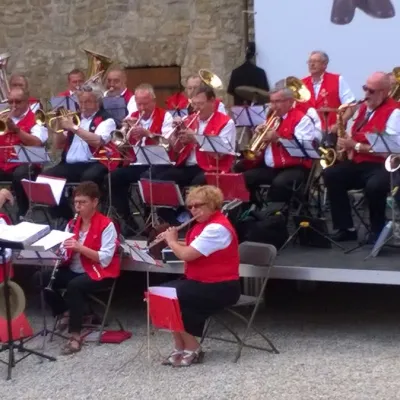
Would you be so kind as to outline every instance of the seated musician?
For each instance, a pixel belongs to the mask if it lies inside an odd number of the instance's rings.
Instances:
[[[75,68],[68,73],[67,78],[68,82],[67,85],[67,89],[64,91],[59,93],[57,96],[62,97],[62,96],[69,97],[75,94],[81,88],[85,81],[85,75],[83,71],[79,69]]]
[[[20,74],[12,74],[9,80],[9,84],[10,90],[14,88],[20,88],[28,92],[29,92],[29,84],[27,79],[24,75]],[[42,108],[41,104],[39,99],[34,97],[29,97],[29,103],[30,109],[34,112]]]
[[[123,69],[115,67],[109,70],[106,75],[105,81],[107,89],[105,96],[109,97],[113,97],[120,96],[124,98],[127,110],[127,115],[131,115],[133,113],[137,111],[137,107],[134,93],[127,88],[127,78],[126,73]]]
[[[328,72],[329,57],[324,51],[312,51],[308,60],[309,76],[303,78],[303,82],[311,93],[311,99],[304,103],[297,103],[296,106],[305,113],[309,107],[313,107],[318,111],[322,125],[323,132],[336,133],[337,131],[336,116],[335,112],[325,113],[319,110],[326,108],[336,109],[342,104],[355,102],[355,98],[345,79],[340,75]],[[354,109],[349,108],[344,115],[344,121],[345,125],[350,120],[354,113]]]
[[[289,139],[296,139],[300,145],[303,140],[312,141],[318,138],[319,134],[309,116],[295,106],[294,94],[291,89],[287,88],[284,80],[278,82],[270,93],[270,110],[266,125],[271,121],[270,116],[273,111],[278,120],[277,128],[272,125],[262,140],[266,145],[259,155],[255,162],[245,160],[240,162],[234,169],[238,172],[242,172],[253,202],[257,203],[256,191],[259,185],[264,184],[271,185],[268,195],[271,201],[284,202],[290,200],[294,187],[298,187],[306,180],[312,164],[312,159],[291,156],[279,141],[280,138]],[[266,129],[264,124],[256,128],[256,132],[260,134]]]
[[[0,209],[8,202],[12,205],[14,204],[14,199],[11,192],[4,188],[0,190]],[[0,213],[0,225],[11,225],[12,223],[8,215],[4,213]],[[5,259],[6,263],[11,259],[12,253],[12,249],[5,249]],[[0,265],[0,283],[4,282],[4,266]],[[10,268],[9,273],[9,278],[13,278],[13,268]],[[0,264],[3,262],[2,257],[0,257]]]
[[[217,155],[213,153],[204,152],[200,150],[194,135],[218,136],[222,138],[226,144],[227,150],[235,150],[236,130],[233,120],[227,115],[215,110],[215,103],[216,99],[214,90],[208,86],[202,85],[193,92],[192,102],[195,113],[188,118],[182,128],[169,138],[171,146],[176,146],[179,148],[171,149],[176,151],[175,161],[175,165],[155,174],[155,179],[166,181],[174,181],[181,187],[205,184],[205,172],[227,172],[231,170],[234,161],[234,157],[230,155]],[[164,208],[159,210],[160,217],[172,225],[178,224],[174,210]]]
[[[171,115],[163,109],[156,105],[156,98],[154,90],[152,86],[148,84],[140,84],[135,91],[135,98],[138,110],[131,114],[129,118],[125,119],[125,123],[130,127],[129,140],[130,145],[155,145],[159,143],[159,137],[164,136],[171,131],[173,119]],[[148,165],[129,165],[124,167],[119,168],[111,173],[112,199],[112,203],[118,213],[124,220],[127,224],[136,225],[130,213],[129,202],[130,184],[137,182],[140,178],[148,169]],[[127,154],[128,162],[135,162],[134,156],[132,152],[122,149],[123,154]]]
[[[11,89],[8,98],[8,102],[10,111],[5,122],[5,134],[0,136],[0,180],[11,181],[15,193],[18,206],[18,215],[21,216],[25,215],[29,207],[29,203],[20,180],[29,178],[34,179],[40,170],[40,166],[34,165],[31,166],[31,171],[29,171],[29,165],[8,161],[16,156],[13,146],[17,145],[32,146],[43,146],[46,142],[48,138],[48,133],[47,128],[36,123],[34,114],[29,107],[29,93],[20,87]]]
[[[110,287],[114,279],[120,275],[120,259],[118,253],[118,244],[116,228],[110,219],[97,211],[100,195],[99,187],[93,182],[81,182],[74,191],[74,204],[75,210],[78,215],[77,219],[69,222],[66,231],[74,233],[74,237],[65,241],[61,249],[65,255],[66,262],[56,272],[51,291],[45,289],[45,297],[46,301],[52,309],[54,316],[62,316],[56,328],[59,332],[68,328],[70,336],[68,341],[62,349],[62,354],[67,355],[81,351],[82,346],[81,333],[82,325],[85,309],[85,299],[88,294]],[[49,284],[52,270],[43,275],[43,283],[45,287]],[[67,289],[63,297],[59,294],[59,289]]]
[[[331,237],[336,241],[357,240],[357,233],[354,227],[349,199],[347,191],[353,189],[363,189],[369,208],[371,228],[372,233],[369,239],[370,242],[374,242],[385,224],[386,197],[390,189],[390,177],[384,166],[385,156],[371,153],[371,148],[365,135],[366,133],[385,132],[390,135],[400,135],[400,111],[396,108],[396,104],[389,98],[390,84],[389,76],[382,72],[376,72],[369,77],[363,88],[365,92],[365,103],[360,106],[357,118],[352,126],[351,135],[338,139],[338,145],[347,152],[342,155],[348,159],[324,170],[324,179],[331,210],[333,225],[337,232]]]
[[[116,125],[113,119],[100,109],[102,98],[102,93],[91,88],[84,87],[82,91],[78,92],[78,101],[81,112],[79,125],[76,125],[73,117],[66,117],[60,118],[60,125],[64,132],[53,134],[54,146],[58,149],[63,149],[63,151],[60,163],[46,171],[47,175],[52,176],[66,178],[68,182],[93,181],[101,186],[110,166],[111,168],[118,166],[109,165],[103,154],[105,151],[110,152],[116,151],[109,142],[111,137],[111,132],[116,129]],[[70,208],[66,202],[54,210],[58,217],[70,219],[72,215]],[[92,160],[97,157],[102,160]]]
[[[178,232],[174,226],[161,234],[177,258],[185,262],[185,278],[163,284],[163,286],[176,288],[178,298],[181,310],[185,331],[173,333],[174,341],[174,349],[170,355],[162,364],[176,367],[186,367],[192,364],[201,362],[204,354],[196,337],[202,337],[205,321],[212,315],[237,302],[240,296],[239,264],[238,240],[234,229],[228,219],[220,212],[223,201],[223,195],[219,188],[212,186],[203,186],[190,189],[186,199],[187,207],[196,219],[197,223],[187,232],[185,245],[178,242]]]

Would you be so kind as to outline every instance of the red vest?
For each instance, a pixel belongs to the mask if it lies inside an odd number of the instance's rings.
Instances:
[[[311,106],[317,110],[322,107],[337,108],[341,105],[341,102],[339,94],[339,79],[340,75],[325,72],[323,76],[323,80],[317,97],[315,96],[313,84],[311,75],[302,79],[307,88],[311,93],[311,97],[309,101],[304,103],[297,103],[295,106],[306,113]],[[335,124],[337,118],[335,113],[328,113],[328,127]],[[320,117],[322,126],[322,131],[326,129],[324,113],[318,113]]]
[[[239,280],[239,262],[238,239],[235,231],[229,220],[221,212],[217,211],[209,220],[203,223],[197,223],[193,228],[189,230],[186,236],[186,244],[189,245],[198,237],[206,226],[212,223],[216,223],[221,225],[228,229],[232,236],[232,240],[227,248],[217,251],[208,256],[201,256],[195,260],[191,261],[185,263],[185,275],[187,279],[208,283],[212,283],[235,280]]]
[[[13,277],[14,273],[13,268],[10,262],[7,262],[5,266],[2,263],[2,259],[0,258],[0,282],[1,284],[4,280],[4,268],[9,268],[8,274],[10,279]],[[0,214],[0,219],[4,219],[7,225],[11,225],[12,223],[8,215],[4,214]]]
[[[196,148],[196,157],[197,163],[204,171],[211,172],[211,171],[226,172],[230,171],[234,162],[234,155],[221,155],[218,161],[218,163],[214,153],[203,152],[205,151],[200,151],[199,145]],[[217,111],[213,115],[209,121],[206,126],[203,134],[207,136],[218,136],[223,128],[225,127],[231,118],[227,115],[224,114]]]
[[[114,170],[122,163],[118,160],[112,161],[108,161],[107,158],[119,158],[121,157],[118,149],[114,143],[110,142],[108,144],[102,145],[97,148],[89,145],[89,148],[93,156],[93,157],[104,158],[104,160],[99,160],[100,163],[107,167],[110,172]],[[108,116],[104,116],[102,111],[98,111],[94,117],[89,127],[90,132],[94,133],[97,128],[99,124],[108,118]],[[64,159],[65,161],[69,149],[72,143],[75,134],[72,132],[68,132],[68,134],[64,149]]]
[[[14,149],[12,147],[8,148],[1,148],[3,146],[13,146],[22,144],[22,142],[18,135],[14,133],[9,132],[1,136],[0,135],[0,170],[7,172],[11,172],[21,165],[21,163],[14,163],[7,162],[11,157],[16,156]],[[33,112],[29,109],[27,113],[16,125],[22,130],[27,133],[30,133],[32,128],[36,125],[35,117]]]
[[[100,263],[95,262],[81,254],[80,256],[80,260],[85,271],[90,278],[97,281],[107,278],[117,278],[120,274],[120,259],[118,253],[118,249],[119,243],[117,242],[115,252],[109,265],[105,268],[102,267]],[[87,235],[83,245],[93,250],[98,251],[101,249],[101,244],[102,234],[105,228],[113,221],[99,212],[96,212],[92,217]],[[73,233],[75,234],[75,239],[78,241],[82,218],[78,217],[75,224]],[[70,261],[73,255],[72,250],[67,250],[67,261]]]
[[[274,168],[284,168],[301,165],[311,169],[312,160],[307,158],[294,157],[290,155],[284,146],[279,142],[270,144],[274,163]],[[297,107],[291,109],[287,114],[286,118],[282,120],[277,130],[279,137],[286,139],[293,139],[296,126],[298,125],[301,120],[305,115],[305,113],[297,109]]]
[[[127,88],[122,96],[124,98],[126,105],[128,104],[130,100],[134,95],[134,93],[128,89]]]
[[[397,107],[396,103],[391,99],[387,99],[384,103],[379,106],[374,112],[371,118],[363,126],[362,124],[367,112],[367,106],[364,102],[359,109],[358,115],[352,126],[352,139],[357,142],[362,143],[369,144],[369,143],[365,135],[367,133],[381,133],[385,131],[387,122],[391,114]],[[369,153],[360,153],[354,152],[353,159],[354,163],[368,162],[383,163],[386,158]]]
[[[168,110],[180,110],[185,109],[189,107],[190,103],[188,98],[184,92],[180,92],[174,94],[167,98],[166,103]],[[214,111],[218,111],[219,106],[222,100],[218,98],[215,99],[214,107]]]

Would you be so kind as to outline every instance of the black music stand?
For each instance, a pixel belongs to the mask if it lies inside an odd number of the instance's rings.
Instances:
[[[6,262],[5,249],[8,248],[14,250],[20,250],[24,248],[22,243],[6,241],[0,239],[0,250],[4,273],[4,297],[6,312],[7,333],[8,339],[7,343],[2,345],[0,352],[7,351],[8,349],[8,360],[7,362],[0,360],[3,364],[7,365],[7,380],[11,379],[12,368],[18,363],[30,355],[35,355],[39,357],[44,358],[50,361],[56,361],[56,358],[25,347],[23,341],[19,339],[19,344],[16,344],[12,336],[12,322],[10,304],[9,270],[6,266]],[[27,352],[24,356],[18,360],[16,360],[14,352],[16,350],[19,352]]]
[[[49,102],[50,102],[52,109],[56,110],[60,108],[63,108],[69,111],[74,112],[78,112],[79,110],[79,105],[77,97],[75,94],[73,94],[69,96],[56,96],[51,98]]]
[[[242,131],[238,141],[239,145],[242,142],[246,127],[251,129],[266,122],[266,110],[265,106],[261,105],[256,105],[255,106],[253,102],[250,106],[235,106],[231,107],[232,117],[235,123],[235,127],[242,127]]]
[[[176,108],[172,110],[168,110],[168,111],[174,118],[177,117],[183,117],[188,116],[189,112],[190,111],[186,108],[181,109],[177,108]]]
[[[123,97],[119,96],[115,97],[104,97],[102,101],[104,110],[108,112],[110,115],[117,123],[120,126],[125,117],[128,115],[127,105]]]

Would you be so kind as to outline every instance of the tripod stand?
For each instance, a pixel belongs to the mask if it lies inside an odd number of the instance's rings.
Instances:
[[[34,355],[52,361],[56,361],[56,358],[46,355],[35,350],[29,349],[25,347],[22,339],[21,338],[17,344],[15,339],[13,339],[10,295],[11,295],[9,283],[9,268],[7,268],[5,250],[6,248],[19,249],[22,247],[20,243],[11,242],[0,240],[0,250],[2,263],[4,271],[4,300],[6,313],[7,335],[7,342],[2,345],[0,352],[8,351],[8,360],[6,361],[0,360],[3,364],[7,365],[7,380],[11,380],[12,368],[18,363],[30,355]],[[23,357],[16,361],[15,350],[26,353]]]

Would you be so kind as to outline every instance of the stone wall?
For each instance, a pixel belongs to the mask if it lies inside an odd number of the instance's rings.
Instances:
[[[27,75],[30,81],[32,94],[45,99],[65,87],[66,73],[75,67],[86,68],[87,63],[86,56],[80,49],[84,47],[109,56],[127,67],[180,65],[183,79],[200,68],[209,68],[221,77],[226,85],[232,69],[242,61],[244,52],[243,37],[243,0],[81,0],[77,1],[63,0],[2,0],[2,13],[0,13],[0,52],[11,52],[11,58],[9,62],[8,72],[21,72]]]

